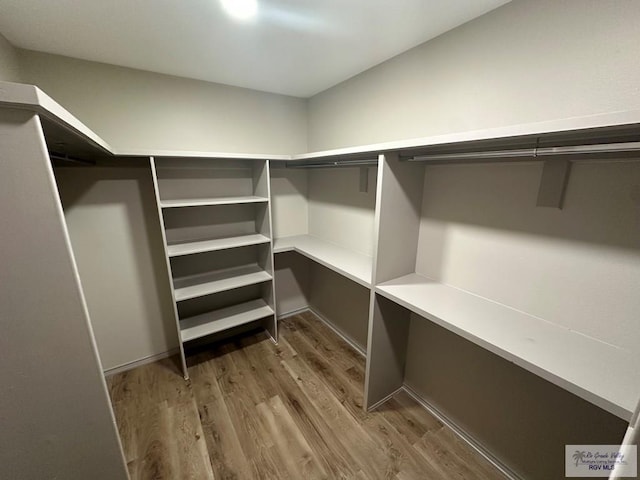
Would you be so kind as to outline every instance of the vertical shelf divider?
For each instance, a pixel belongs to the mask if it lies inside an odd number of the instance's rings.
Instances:
[[[374,250],[372,288],[370,300],[364,399],[364,408],[369,411],[384,401],[402,386],[404,379],[404,371],[410,316],[408,311],[375,294],[375,286],[380,283],[415,271],[423,187],[423,167],[400,161],[397,153],[387,153],[379,156],[375,225],[375,246]]]
[[[177,307],[175,291],[169,254],[167,241],[164,224],[164,217],[162,209],[156,165],[154,157],[150,157],[150,161],[157,209],[161,232],[168,277],[167,278],[171,293],[174,316],[178,338],[181,366],[185,380],[189,379],[183,343],[180,334],[180,330],[179,317]]]
[[[271,317],[266,318],[263,323],[265,329],[274,343],[278,343],[278,331],[276,310],[275,273],[273,250],[273,233],[270,184],[270,161],[260,161],[260,167],[254,170],[254,175],[255,195],[264,197],[269,199],[259,218],[258,232],[270,238],[269,247],[265,253],[266,257],[263,259],[265,266],[265,270],[272,275],[272,281],[265,285],[264,298],[265,302],[271,307],[274,313]]]

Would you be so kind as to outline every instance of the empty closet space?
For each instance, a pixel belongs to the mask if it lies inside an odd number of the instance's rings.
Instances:
[[[180,158],[159,158],[151,160],[155,181],[158,210],[163,227],[163,238],[166,248],[167,265],[175,304],[175,315],[183,353],[185,343],[237,328],[263,325],[272,337],[276,339],[275,304],[273,286],[273,260],[271,248],[271,222],[269,200],[268,165],[266,161]],[[187,377],[186,363],[183,356],[184,373]]]
[[[54,170],[58,191],[64,210],[65,220],[78,269],[103,369],[109,373],[138,360],[153,357],[159,353],[175,350],[178,345],[172,304],[167,277],[160,226],[155,199],[153,182],[148,158],[94,158],[90,163],[83,163],[55,160]]]
[[[271,186],[275,240],[274,247],[276,266],[279,314],[285,315],[296,310],[310,308],[340,332],[361,351],[365,351],[374,239],[376,179],[376,165],[339,167],[307,168],[303,165],[286,166],[272,161]]]
[[[369,407],[402,386],[444,414],[496,457],[509,459],[510,467],[524,478],[561,478],[564,466],[535,459],[553,455],[574,439],[583,438],[594,444],[619,443],[638,397],[637,359],[640,270],[640,231],[637,190],[640,179],[640,161],[595,158],[572,162],[562,209],[535,207],[543,166],[540,162],[431,165],[388,157],[383,164],[380,229],[366,394]],[[536,458],[530,456],[529,445],[536,444]]]

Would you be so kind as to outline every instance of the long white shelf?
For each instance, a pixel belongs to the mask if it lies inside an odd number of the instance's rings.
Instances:
[[[273,309],[267,305],[264,300],[258,299],[200,315],[180,320],[180,332],[182,342],[186,342],[258,320],[274,314]]]
[[[638,357],[630,352],[522,312],[453,287],[444,285],[417,274],[411,274],[377,285],[375,292],[494,353],[625,420],[629,421],[640,396],[640,363]]]
[[[250,196],[238,196],[236,197],[200,198],[184,199],[161,200],[160,204],[162,208],[175,208],[201,206],[207,206],[228,205],[252,203],[264,203],[268,202],[268,197]]]
[[[167,246],[167,252],[169,257],[173,257],[221,250],[261,244],[270,242],[269,238],[261,234],[251,234],[239,236],[190,242],[172,244]]]
[[[615,129],[640,126],[640,110],[621,111],[601,114],[555,119],[545,121],[468,131],[418,138],[414,138],[321,151],[292,154],[244,153],[201,151],[176,151],[145,149],[116,150],[54,100],[36,86],[7,82],[0,82],[0,106],[30,110],[48,119],[72,134],[68,141],[72,143],[80,141],[90,143],[102,151],[115,156],[220,158],[237,159],[258,159],[288,161],[357,156],[370,153],[375,154],[389,151],[408,150],[425,147],[459,144],[497,139],[507,140],[528,137],[542,136],[566,132],[584,132],[587,136],[598,130],[612,131],[615,138]]]
[[[177,302],[234,289],[271,280],[272,276],[257,265],[248,265],[234,268],[221,270],[203,274],[180,277],[173,280],[175,295],[175,299]]]
[[[363,286],[370,288],[372,275],[372,257],[367,256],[344,248],[310,235],[298,235],[300,236],[283,237],[274,241],[274,253],[279,253],[289,251],[295,251],[350,279]]]

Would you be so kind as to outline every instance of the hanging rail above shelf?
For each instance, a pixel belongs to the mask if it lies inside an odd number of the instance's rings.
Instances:
[[[49,157],[51,161],[59,161],[72,163],[87,166],[95,166],[96,162],[93,160],[82,159],[74,156],[70,156],[66,154],[61,154],[53,152],[49,152]]]
[[[346,167],[354,167],[377,166],[379,160],[377,159],[351,160],[321,161],[308,162],[294,161],[285,163],[286,168],[323,168]]]
[[[618,143],[594,144],[550,147],[538,147],[514,149],[449,153],[427,153],[404,158],[405,161],[426,162],[461,162],[477,160],[526,159],[534,159],[542,157],[550,157],[561,156],[586,158],[592,155],[640,155],[640,142],[622,142]]]

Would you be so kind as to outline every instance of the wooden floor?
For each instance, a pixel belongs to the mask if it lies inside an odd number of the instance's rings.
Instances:
[[[405,394],[401,393],[374,412],[366,413],[361,409],[364,377],[364,359],[309,312],[280,321],[280,341],[278,347],[260,333],[218,344],[190,358],[190,383],[183,381],[174,362],[165,360],[110,377],[108,383],[132,480],[171,479],[379,479],[504,479],[499,472]]]

